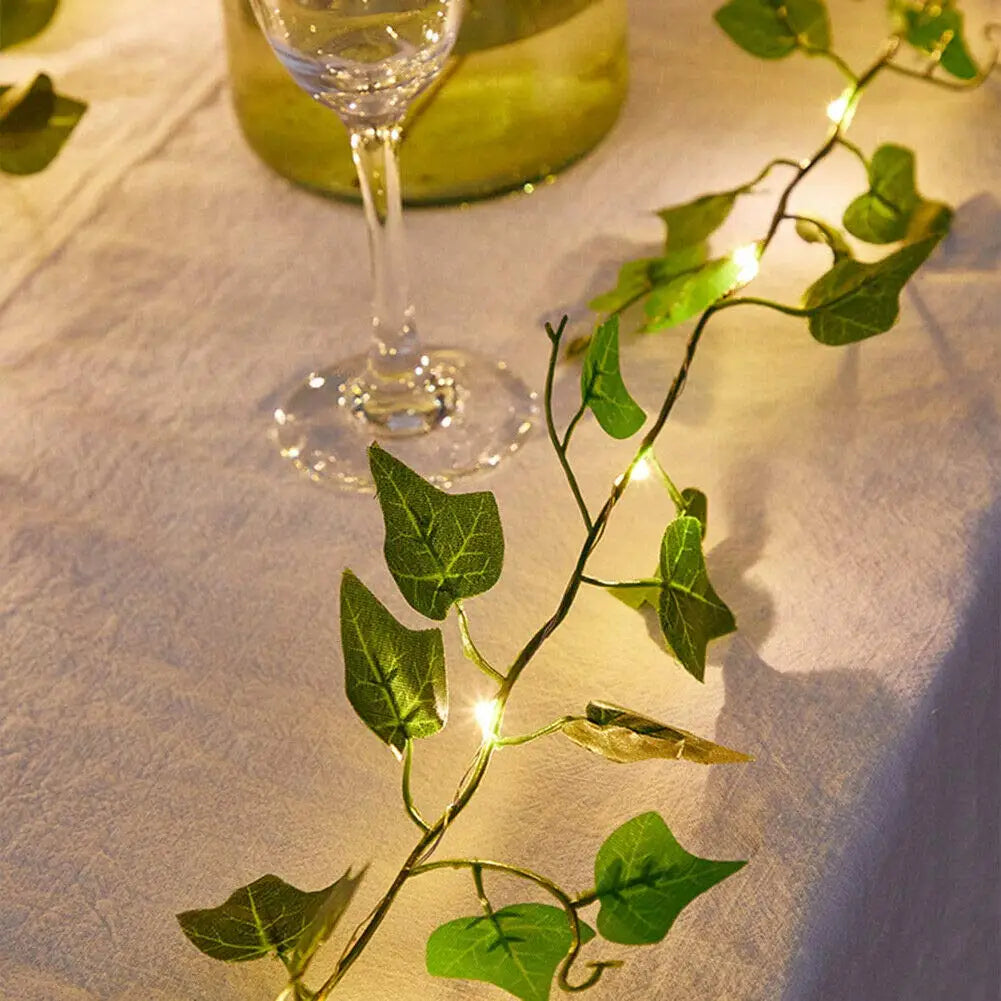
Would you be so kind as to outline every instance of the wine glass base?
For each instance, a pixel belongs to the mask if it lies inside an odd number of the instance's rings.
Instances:
[[[380,382],[374,392],[367,355],[350,357],[329,368],[312,373],[275,415],[277,441],[282,455],[313,480],[346,490],[373,491],[366,447],[375,440],[402,461],[436,485],[449,487],[455,479],[497,467],[501,460],[516,451],[538,421],[540,410],[536,396],[505,365],[471,352],[449,349],[427,348],[416,373],[395,383]]]

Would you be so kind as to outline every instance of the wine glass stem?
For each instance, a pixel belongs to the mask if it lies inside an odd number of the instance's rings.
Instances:
[[[369,354],[369,363],[373,375],[380,379],[397,379],[413,372],[419,353],[413,307],[409,299],[407,267],[402,220],[402,203],[398,159],[401,130],[398,124],[351,127],[350,134],[352,154],[360,185],[369,236],[373,289],[372,310],[373,341]]]

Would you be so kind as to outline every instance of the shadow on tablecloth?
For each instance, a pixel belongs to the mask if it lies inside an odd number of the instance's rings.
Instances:
[[[873,795],[884,795],[889,806],[886,826],[862,831],[849,853],[863,878],[853,882],[844,898],[824,908],[806,938],[788,1001],[899,1001],[934,1001],[954,997],[970,1001],[996,1001],[1001,981],[1001,877],[998,855],[1001,838],[1001,755],[997,739],[1001,708],[1001,512],[997,507],[985,518],[979,536],[976,595],[910,729],[898,775],[876,780]]]
[[[934,668],[934,678],[917,710],[906,717],[902,703],[872,672],[851,670],[784,674],[771,669],[746,643],[734,642],[724,668],[728,698],[718,722],[717,740],[744,749],[765,748],[750,779],[714,771],[706,790],[706,824],[720,831],[738,822],[761,846],[744,875],[751,914],[731,908],[712,919],[721,940],[739,942],[741,923],[774,916],[776,937],[794,936],[787,975],[782,984],[762,984],[752,971],[770,946],[748,941],[748,954],[733,957],[745,971],[733,984],[755,984],[782,1001],[936,1001],[953,997],[969,1001],[996,1001],[1001,980],[1001,920],[998,848],[1001,843],[1001,758],[996,737],[1001,713],[1001,507],[986,515],[971,548],[976,583],[973,600],[957,626],[953,646]],[[705,970],[703,988],[725,988],[719,971]]]

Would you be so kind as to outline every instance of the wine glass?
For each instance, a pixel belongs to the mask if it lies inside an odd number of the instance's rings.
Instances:
[[[348,130],[368,228],[373,288],[371,349],[313,373],[275,415],[281,452],[314,479],[353,489],[371,488],[366,449],[373,438],[390,440],[393,453],[430,480],[447,486],[454,478],[492,467],[519,446],[537,418],[536,397],[502,364],[467,351],[421,345],[407,286],[398,159],[402,121],[411,102],[441,73],[458,32],[464,0],[250,0],[258,20],[274,52],[302,88],[338,115]]]

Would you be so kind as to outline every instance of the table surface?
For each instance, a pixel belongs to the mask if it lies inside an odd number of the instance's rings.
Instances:
[[[268,999],[280,984],[266,964],[227,966],[204,959],[180,935],[173,913],[210,904],[267,871],[310,889],[369,861],[357,913],[375,900],[414,839],[398,801],[398,766],[352,713],[342,692],[336,603],[340,571],[348,564],[413,626],[381,560],[381,522],[375,501],[317,488],[280,460],[266,432],[276,402],[312,366],[365,343],[364,225],[356,208],[315,198],[272,174],[245,148],[230,110],[216,5],[196,1],[156,6],[65,3],[52,32],[5,59],[5,75],[45,66],[91,108],[65,152],[46,174],[0,184],[0,644],[0,996],[25,1001]],[[554,739],[500,755],[478,799],[449,834],[446,850],[520,862],[583,890],[597,846],[620,822],[657,809],[691,851],[752,862],[683,913],[665,944],[628,952],[596,997],[745,1001],[996,1001],[999,995],[999,652],[1001,645],[1001,277],[1001,81],[962,96],[893,78],[872,90],[852,130],[864,149],[891,140],[917,149],[921,190],[959,206],[953,233],[904,294],[899,325],[887,335],[845,350],[819,347],[798,320],[741,308],[715,320],[658,453],[678,480],[710,495],[709,568],[742,628],[712,648],[704,687],[668,661],[644,619],[591,590],[527,675],[510,708],[510,731],[529,730],[596,697],[631,706],[756,755],[746,768],[649,763],[624,770]],[[829,65],[755,62],[725,43],[702,4],[639,2],[632,5],[632,95],[604,145],[549,186],[468,208],[413,212],[408,222],[419,311],[433,340],[494,352],[540,385],[548,347],[541,323],[569,311],[575,334],[588,329],[586,303],[624,260],[657,246],[656,208],[746,181],[771,156],[807,154],[823,130],[822,108],[841,86]],[[505,661],[554,606],[582,539],[572,502],[542,433],[478,485],[497,493],[508,545],[502,583],[469,607],[479,644]],[[339,991],[345,999],[500,997],[493,987],[432,979],[423,970],[423,940],[438,923],[476,908],[466,876],[418,879]],[[442,802],[476,738],[470,710],[482,686],[449,634],[453,724],[418,750],[414,787],[420,803]],[[593,567],[606,575],[645,574],[671,508],[654,484],[632,487]],[[624,373],[641,404],[654,407],[679,360],[684,333],[625,340]],[[823,253],[782,237],[767,258],[761,290],[790,301],[826,266]],[[602,497],[626,453],[585,422],[574,457],[588,498]],[[844,155],[804,190],[801,204],[830,217],[863,186],[859,164]],[[883,7],[839,2],[833,12],[853,62],[869,53]],[[721,234],[724,244],[755,238],[770,200],[762,195]],[[573,411],[578,374],[568,366],[556,382],[559,413]],[[970,8],[971,25],[1001,10],[986,1]]]

